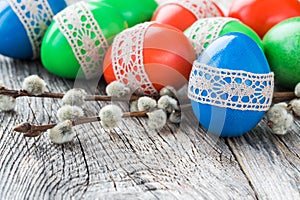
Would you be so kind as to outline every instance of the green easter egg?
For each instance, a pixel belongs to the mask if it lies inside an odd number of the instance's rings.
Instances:
[[[263,45],[261,40],[259,36],[258,36],[256,32],[254,32],[251,28],[239,21],[235,21],[237,20],[233,21],[229,21],[228,23],[226,23],[221,32],[219,35],[220,36],[221,36],[228,33],[237,32],[243,33],[245,34],[254,40],[258,45],[260,47],[263,49]]]
[[[102,74],[102,62],[106,51],[112,42],[114,37],[123,30],[127,28],[127,24],[120,13],[113,8],[105,4],[99,4],[97,5],[89,3],[79,2],[68,7],[55,16],[43,39],[41,49],[41,59],[45,68],[50,72],[61,77],[73,79],[77,77],[80,78],[91,78],[100,77]]]
[[[122,14],[124,18],[127,22],[129,27],[131,27],[135,25],[143,22],[148,21],[151,19],[154,12],[158,5],[156,1],[154,0],[102,0],[92,0],[89,2],[92,2],[96,4],[100,2],[101,3],[105,3],[115,8]]]
[[[184,32],[185,34],[192,42],[197,55],[198,57],[206,47],[212,42],[219,37],[225,34],[235,32],[239,32],[245,34],[254,40],[262,50],[263,49],[263,45],[261,40],[257,34],[249,27],[238,20],[233,18],[225,17],[212,17],[210,18],[205,18],[197,20],[195,23]]]
[[[271,28],[263,38],[263,42],[265,53],[271,68],[275,75],[275,82],[281,86],[288,88],[293,89],[296,84],[300,81],[300,17],[295,17],[283,21]]]

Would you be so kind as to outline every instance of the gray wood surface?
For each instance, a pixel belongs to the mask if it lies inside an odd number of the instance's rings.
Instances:
[[[66,145],[56,145],[50,142],[46,133],[38,138],[25,138],[21,135],[12,131],[13,126],[25,121],[41,124],[56,122],[56,110],[62,105],[60,100],[23,97],[17,100],[16,112],[0,113],[0,199],[241,199],[300,199],[300,132],[299,121],[295,123],[295,129],[284,136],[274,136],[263,120],[255,129],[244,136],[230,139],[219,138],[208,135],[193,119],[192,112],[185,111],[184,121],[181,126],[169,124],[162,130],[158,132],[149,130],[144,118],[135,118],[123,120],[119,127],[111,130],[104,130],[99,123],[95,123],[76,127],[77,136],[74,142]],[[25,77],[32,74],[38,74],[48,83],[47,90],[57,92],[65,92],[74,86],[74,82],[60,78],[50,74],[44,69],[39,61],[19,61],[0,56],[0,79],[8,88],[19,89]],[[109,103],[88,102],[84,108],[87,116],[95,115],[101,107]],[[101,80],[97,92],[103,93],[105,85]],[[122,104],[123,109],[128,109],[128,104]]]
[[[95,123],[76,127],[77,137],[73,143],[62,145],[56,145],[50,142],[46,134],[36,138],[25,138],[21,135],[12,131],[14,125],[27,121],[39,124],[57,122],[56,111],[61,105],[61,100],[31,98],[19,98],[17,102],[16,112],[0,113],[0,199],[122,199],[294,199],[300,199],[300,121],[295,122],[295,129],[284,136],[276,136],[272,134],[265,121],[261,122],[254,130],[241,137],[227,139],[215,137],[208,134],[201,128],[195,120],[190,110],[184,111],[184,120],[180,126],[169,124],[162,130],[158,132],[149,130],[144,118],[135,118],[123,120],[119,127],[112,130],[104,130],[99,123]],[[25,77],[32,74],[38,74],[48,82],[47,91],[64,92],[74,87],[74,81],[62,79],[50,74],[44,69],[39,61],[19,61],[0,56],[0,79],[8,88],[19,89]],[[96,115],[101,107],[109,103],[101,103],[89,102],[84,107],[86,116]],[[226,13],[232,0],[216,0]],[[101,80],[97,92],[103,94],[105,85]],[[122,109],[128,109],[128,104],[122,104]],[[90,87],[90,92],[95,93],[94,89]],[[84,86],[76,82],[76,86]]]

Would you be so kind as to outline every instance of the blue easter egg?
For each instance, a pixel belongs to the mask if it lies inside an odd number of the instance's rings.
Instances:
[[[13,0],[4,0],[0,2],[0,54],[2,54],[9,57],[23,59],[29,59],[39,57],[39,52],[42,39],[45,32],[47,28],[50,24],[54,15],[67,6],[64,0],[29,0],[25,1]]]
[[[188,93],[194,113],[202,126],[211,133],[225,137],[231,137],[243,135],[255,127],[269,108],[271,103],[274,85],[274,78],[264,54],[260,47],[248,36],[242,33],[229,33],[218,38],[208,46],[194,63],[190,76]]]

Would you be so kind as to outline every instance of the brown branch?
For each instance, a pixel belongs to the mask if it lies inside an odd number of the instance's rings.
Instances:
[[[56,123],[44,125],[38,125],[30,124],[29,122],[25,122],[15,126],[13,130],[17,132],[24,133],[24,136],[27,137],[36,137],[40,135],[50,129],[56,126],[58,124]],[[90,117],[80,118],[74,121],[72,121],[72,125],[75,126],[79,125],[84,124],[101,121],[100,117],[96,116],[92,116],[94,117]],[[147,112],[148,111],[141,111],[137,112],[127,112],[123,114],[123,118],[134,117],[145,117]]]
[[[62,99],[64,95],[65,94],[60,93],[44,92],[43,94],[39,95],[35,95],[31,94],[24,90],[11,90],[4,88],[0,88],[0,95],[4,95],[14,97],[12,98],[25,97],[34,97],[47,98],[51,98]],[[88,101],[110,101],[114,100],[123,101],[133,101],[138,99],[140,97],[136,95],[133,95],[129,98],[124,98],[126,97],[121,98],[117,98],[105,95],[88,95],[85,100]]]
[[[24,133],[24,136],[27,137],[36,137],[40,135],[44,132],[56,126],[57,125],[56,123],[44,125],[37,125],[31,124],[28,122],[24,122],[14,127],[13,131]]]
[[[0,88],[0,95],[4,95],[9,96],[16,98],[21,97],[33,97],[50,98],[54,98],[59,99],[63,98],[64,94],[60,93],[58,93],[46,92],[40,95],[35,95],[31,94],[24,90],[11,90],[4,88]],[[114,100],[123,101],[132,101],[136,100],[140,97],[136,95],[133,95],[129,98],[124,98],[126,97],[120,98],[116,98],[105,95],[88,95],[85,100],[88,101],[110,101]],[[289,101],[295,98],[296,98],[294,92],[274,92],[273,97],[273,103],[276,103],[285,101]],[[152,97],[156,99],[159,97]]]
[[[0,90],[0,94],[3,95],[10,96],[14,98],[23,97],[35,97],[52,98],[63,98],[64,94],[57,93],[45,92],[43,94],[39,95],[35,95],[31,94],[24,90],[10,90],[5,88],[1,88]]]
[[[295,98],[297,98],[294,93],[295,92],[274,92],[273,97],[273,103],[277,103],[287,101],[289,101]]]

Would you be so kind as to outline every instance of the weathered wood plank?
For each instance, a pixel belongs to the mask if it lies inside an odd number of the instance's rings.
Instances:
[[[242,169],[246,175],[253,188],[256,192],[259,199],[300,199],[300,163],[299,150],[300,138],[299,136],[300,132],[299,125],[295,132],[291,132],[287,135],[283,136],[276,136],[272,135],[269,128],[267,127],[265,122],[261,122],[258,127],[243,137],[227,139],[228,143],[240,164]]]
[[[59,100],[27,98],[20,98],[15,113],[1,113],[0,121],[1,125],[0,155],[0,199],[40,199],[101,198],[116,198],[177,199],[196,199],[203,198],[218,199],[223,198],[228,199],[241,196],[251,199],[255,198],[255,194],[230,150],[223,139],[217,141],[205,134],[193,124],[188,124],[180,130],[179,126],[169,125],[159,132],[148,130],[145,119],[125,119],[119,127],[109,131],[103,129],[99,123],[95,123],[76,128],[78,135],[74,143],[59,146],[51,143],[48,139],[46,134],[39,138],[29,139],[11,131],[13,126],[25,120],[40,124],[54,122],[56,121],[55,112],[61,104]],[[0,57],[0,78],[7,86],[15,89],[20,88],[23,78],[30,74],[40,74],[49,84],[48,89],[62,93],[72,87],[73,82],[55,77],[46,72],[38,61],[26,62]],[[94,115],[105,103],[97,103],[89,102],[85,107],[86,115]],[[101,87],[103,93],[103,82]]]
[[[127,199],[234,199],[238,198],[253,199],[300,199],[299,193],[300,187],[299,135],[300,125],[297,121],[294,131],[287,135],[281,137],[272,135],[264,122],[245,136],[231,139],[219,139],[206,134],[193,119],[192,112],[186,111],[185,121],[181,127],[169,125],[159,132],[149,131],[145,119],[125,119],[119,127],[109,131],[103,129],[99,123],[77,127],[76,131],[78,135],[74,143],[63,145],[55,145],[48,141],[47,133],[39,138],[29,139],[11,131],[13,126],[25,120],[42,124],[56,121],[55,112],[61,105],[59,100],[23,98],[18,100],[16,112],[6,113],[0,113],[0,199]],[[9,88],[20,88],[23,79],[28,75],[37,73],[49,83],[48,89],[59,92],[64,92],[73,87],[74,82],[56,77],[50,74],[43,69],[39,61],[22,61],[5,58],[0,56],[0,78]],[[97,103],[89,102],[85,107],[86,115],[95,115],[105,103]],[[232,0],[225,1],[216,0],[226,13]],[[100,81],[99,92],[103,93],[104,84]],[[75,82],[76,86],[84,84]],[[126,105],[122,105],[124,109],[128,109]]]

